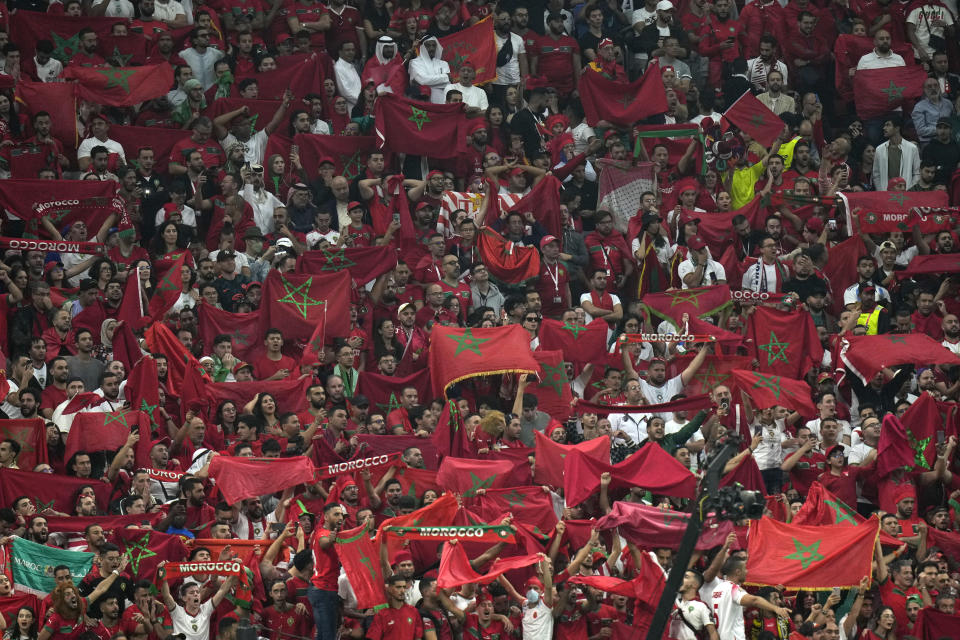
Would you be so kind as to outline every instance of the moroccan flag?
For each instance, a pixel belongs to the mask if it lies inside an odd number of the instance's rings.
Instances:
[[[576,450],[588,457],[608,464],[610,457],[610,443],[609,438],[595,438],[576,444],[569,445],[557,443],[540,432],[534,431],[536,463],[534,470],[534,481],[539,485],[546,485],[557,488],[564,487],[564,475],[565,459],[571,451]]]
[[[955,562],[960,561],[960,534],[952,531],[944,531],[931,527],[928,531],[928,546],[938,548],[949,558]],[[899,539],[891,538],[896,542],[896,546],[902,544]],[[881,543],[885,544],[883,537],[881,534]]]
[[[856,71],[853,80],[857,116],[861,118],[873,118],[880,117],[922,97],[923,93],[923,84],[927,77],[926,71],[919,65],[909,65],[905,67],[895,67],[875,69],[861,69]]]
[[[668,109],[666,94],[661,78],[658,65],[649,69],[638,79],[630,83],[620,82],[608,79],[600,73],[587,69],[581,76],[579,89],[588,124],[595,126],[601,119],[616,125],[629,127],[638,121],[658,114],[665,113]]]
[[[431,504],[416,510],[409,514],[389,518],[380,524],[376,537],[378,544],[386,543],[391,554],[402,547],[402,541],[396,535],[386,530],[387,527],[394,526],[405,528],[419,525],[432,526],[449,525],[454,519],[459,509],[458,501],[452,493],[444,493]]]
[[[563,323],[550,319],[544,318],[541,325],[540,334],[540,348],[544,350],[561,350],[564,360],[583,365],[594,361],[607,351],[606,345],[608,328],[607,323],[601,319],[596,319],[586,325],[567,322]]]
[[[132,526],[154,525],[162,518],[164,514],[135,514],[137,515],[95,516],[51,516],[47,518],[50,532],[55,533],[83,531],[88,526],[101,526],[107,532]]]
[[[10,565],[13,585],[17,590],[39,596],[43,596],[53,591],[56,585],[53,575],[53,568],[59,565],[66,565],[73,576],[85,576],[92,568],[95,553],[70,551],[36,543],[14,536],[11,541]]]
[[[424,399],[430,397],[430,370],[424,369],[410,375],[402,377],[396,376],[387,376],[367,371],[363,371],[359,373],[356,392],[365,396],[370,400],[372,413],[380,413],[385,416],[390,412],[400,407],[399,398],[403,387],[410,386],[417,389],[419,398]]]
[[[149,309],[151,317],[157,321],[162,321],[164,317],[177,301],[182,293],[184,284],[182,268],[186,263],[188,254],[184,253],[171,267],[158,283],[152,297],[149,301]]]
[[[69,66],[64,70],[64,78],[78,81],[79,96],[84,99],[106,105],[122,107],[135,105],[165,95],[173,83],[173,69],[166,61],[162,63],[133,67],[93,68]]]
[[[272,394],[283,411],[292,411],[297,412],[305,410],[307,406],[306,391],[312,379],[308,376],[299,378],[270,381],[260,381],[221,383],[205,383],[206,396],[210,405],[215,408],[220,402],[228,399],[242,406],[259,392],[266,392]]]
[[[397,263],[397,250],[391,246],[377,246],[373,247],[343,247],[308,251],[297,258],[297,273],[318,273],[337,272],[346,270],[357,283],[365,284],[394,268]]]
[[[749,535],[746,585],[784,585],[787,589],[826,590],[836,587],[852,587],[858,585],[862,577],[871,575],[871,563],[879,530],[879,521],[875,521],[874,526],[802,525],[786,524],[767,517],[751,522]]]
[[[167,426],[160,413],[161,406],[159,398],[159,388],[158,371],[156,361],[150,356],[144,356],[130,371],[125,388],[125,394],[130,403],[131,407],[144,413],[150,422],[152,432],[159,429],[161,425]]]
[[[871,527],[876,526],[876,518],[865,518],[858,513],[856,509],[846,504],[816,480],[811,485],[803,505],[798,513],[793,516],[791,524],[800,525],[832,525],[855,526],[865,525]],[[897,539],[881,531],[880,536],[881,545],[889,546],[900,546],[901,542]]]
[[[674,549],[678,548],[689,519],[690,514],[639,503],[630,503],[616,500],[611,511],[596,522],[596,528],[601,531],[619,527],[619,533],[632,543],[647,549],[662,547]]]
[[[335,541],[335,548],[339,559],[350,578],[350,583],[357,600],[357,606],[361,609],[379,608],[385,605],[384,579],[382,574],[379,549],[370,535],[370,524],[352,529],[338,532]]]
[[[14,216],[27,221],[35,221],[42,217],[49,217],[59,226],[60,213],[68,208],[63,201],[79,201],[81,206],[110,206],[112,198],[117,194],[117,185],[108,181],[82,181],[23,179],[12,179],[0,181],[0,205]],[[106,218],[105,214],[100,221]]]
[[[522,246],[506,239],[501,235],[488,227],[483,227],[477,237],[477,247],[480,256],[481,262],[487,266],[491,276],[497,281],[509,285],[520,286],[531,282],[538,277],[540,266],[540,255],[536,248],[531,246]]]
[[[850,344],[841,352],[841,361],[866,384],[875,374],[884,368],[902,364],[947,365],[955,365],[960,363],[960,359],[936,340],[925,334],[913,333],[909,334],[891,334],[868,336],[853,336],[843,338]]]
[[[811,316],[807,313],[783,311],[759,305],[749,317],[747,329],[748,348],[753,356],[759,363],[759,371],[796,379],[802,378],[811,367],[819,365],[823,356],[823,349]]]
[[[320,136],[313,134],[296,134],[291,143],[298,146],[302,166],[307,175],[316,175],[320,159],[324,157],[328,157],[334,160],[336,175],[342,175],[349,180],[361,175],[366,169],[366,161],[369,154],[377,149],[377,139],[372,136],[353,136],[331,135]]]
[[[757,99],[750,91],[747,91],[739,98],[724,112],[723,117],[726,121],[745,133],[765,147],[769,147],[773,142],[783,131],[785,125],[779,116]]]
[[[455,588],[469,583],[487,584],[506,572],[527,567],[540,562],[540,556],[535,554],[506,558],[497,558],[487,573],[479,575],[472,567],[462,544],[445,544],[443,550],[437,576],[437,586],[441,588]]]
[[[765,486],[761,472],[755,460],[752,456],[747,456],[738,463],[733,469],[722,476],[720,483],[720,487],[742,485],[744,489],[758,491],[764,494],[766,493]]]
[[[919,226],[924,233],[934,233],[939,230],[953,228],[952,220],[955,216],[945,209],[949,203],[949,197],[946,191],[915,192],[905,191],[876,191],[845,194],[837,194],[844,203],[847,214],[846,226],[851,232],[884,233],[894,231],[910,231],[915,226]],[[924,207],[936,212],[931,215],[913,210],[917,207]]]
[[[125,202],[115,194],[110,197],[75,198],[66,202],[60,201],[53,201],[46,198],[36,201],[34,217],[28,220],[24,229],[24,237],[39,238],[50,238],[49,234],[40,223],[40,217],[48,218],[57,228],[62,230],[77,221],[85,221],[89,229],[98,230],[111,214],[125,215]]]
[[[93,485],[99,509],[106,509],[109,501],[112,488],[110,484],[65,476],[8,469],[0,469],[0,494],[3,504],[11,505],[16,497],[26,495],[32,500],[38,513],[48,509],[53,509],[66,513],[73,513],[77,497],[83,487]]]
[[[643,299],[643,306],[661,320],[670,320],[675,326],[679,323],[683,315],[687,314],[690,318],[710,316],[720,312],[731,304],[730,287],[726,285],[713,285],[711,286],[648,294]]]
[[[32,11],[19,11],[9,16],[9,32],[16,33],[18,41],[22,41],[21,50],[22,59],[26,60],[35,55],[35,43],[41,40],[47,40],[53,43],[54,49],[52,55],[66,66],[72,57],[81,51],[79,32],[85,28],[91,28],[96,32],[98,39],[108,37],[112,31],[113,25],[120,23],[125,24],[127,19],[99,17],[72,17]]]
[[[511,486],[506,483],[507,477],[515,467],[514,463],[507,461],[478,460],[448,456],[442,460],[437,477],[437,482],[447,491],[458,493],[467,498],[476,496],[476,490]]]
[[[305,455],[286,458],[242,458],[226,456],[217,456],[212,459],[209,470],[210,477],[216,481],[217,486],[227,502],[233,504],[245,498],[270,494],[300,484],[313,482],[316,470]]]
[[[546,533],[556,527],[557,519],[550,494],[538,486],[527,486],[492,489],[487,489],[484,494],[469,500],[468,507],[487,522],[499,521],[507,513],[513,514],[515,522],[532,525],[537,532]]]
[[[836,293],[832,307],[834,314],[839,315],[844,309],[842,292],[851,285],[858,282],[859,278],[856,266],[859,257],[867,253],[863,240],[859,234],[856,234],[834,246],[828,255],[828,260],[823,272],[830,283],[832,290]]]
[[[144,335],[148,350],[152,353],[162,353],[168,358],[168,372],[167,389],[171,391],[178,391],[182,388],[188,367],[199,373],[202,377],[209,379],[196,358],[188,351],[167,326],[162,323],[154,322],[145,330]]]
[[[67,438],[64,458],[69,459],[76,451],[115,451],[124,445],[131,432],[135,430],[140,434],[140,440],[133,446],[136,464],[143,466],[151,466],[149,454],[151,447],[150,432],[150,420],[142,411],[123,410],[112,412],[81,412],[76,414]]]
[[[817,411],[811,399],[809,385],[804,381],[777,376],[756,371],[742,370],[734,370],[732,374],[735,387],[749,396],[754,407],[758,409],[763,409],[779,405],[796,411],[805,417],[811,418],[816,415]]]
[[[233,86],[234,97],[239,97],[239,85],[244,79],[251,78],[257,81],[259,92],[259,100],[281,100],[286,90],[290,89],[294,94],[295,98],[303,98],[308,94],[313,93],[323,95],[323,84],[325,75],[322,64],[315,54],[300,61],[287,62],[278,68],[267,73],[256,73],[236,76]]]
[[[562,422],[572,413],[571,403],[573,398],[563,361],[563,353],[558,350],[539,350],[532,352],[535,359],[539,363],[538,380],[536,386],[528,387],[528,391],[537,397],[539,410]]]
[[[666,145],[670,158],[680,158],[685,154],[691,140],[696,140],[701,144],[695,145],[693,167],[699,167],[699,173],[705,174],[708,168],[704,158],[705,146],[705,137],[699,126],[689,123],[682,124],[652,125],[640,125],[633,128],[636,139],[634,145],[634,158],[638,158],[640,146],[644,147],[649,157],[652,153],[654,147],[659,144]],[[662,191],[663,195],[668,197],[668,202],[677,203],[679,194],[675,193],[675,189],[671,186],[668,190]]]
[[[445,404],[438,419],[436,427],[431,438],[441,456],[450,456],[458,458],[475,457],[476,453],[475,447],[469,438],[463,423],[463,418],[455,400],[449,399]]]
[[[432,327],[429,354],[429,367],[432,379],[434,396],[444,395],[449,386],[471,377],[509,373],[536,373],[539,367],[531,354],[529,345],[530,335],[519,325],[485,328],[464,328],[448,327],[437,324]]]
[[[359,444],[357,458],[401,452],[411,447],[420,448],[424,459],[425,469],[434,470],[438,468],[440,460],[439,451],[430,440],[412,435],[387,435],[357,434]]]
[[[710,394],[716,386],[721,385],[732,386],[731,374],[734,369],[748,369],[752,360],[749,356],[711,355],[707,356],[689,384],[685,386],[684,392],[689,395]],[[670,378],[681,373],[695,356],[691,353],[672,358],[667,364],[667,377]]]
[[[611,490],[641,487],[654,493],[676,497],[694,497],[696,485],[696,477],[678,461],[659,446],[648,444],[620,463],[613,465],[597,460],[576,449],[568,451],[564,468],[564,486],[567,505],[578,505],[599,490],[601,473],[608,472],[612,474]]]
[[[877,464],[877,476],[882,478],[898,470],[923,472],[932,470],[937,456],[936,448],[937,431],[945,430],[945,426],[932,396],[922,392],[917,400],[899,419],[893,414],[884,415],[878,447]]]
[[[21,450],[17,460],[18,466],[25,469],[33,469],[38,464],[45,464],[49,462],[46,440],[46,428],[43,420],[39,418],[23,419],[0,420],[0,440],[13,439],[21,445]]]
[[[571,578],[571,582],[589,585],[608,592],[624,595],[637,601],[638,609],[644,609],[651,612],[655,609],[665,586],[665,576],[663,570],[655,561],[649,553],[641,553],[641,566],[637,568],[638,576],[632,580],[628,581],[606,576],[576,576]],[[634,626],[639,625],[638,621],[634,619]]]
[[[317,323],[325,322],[328,335],[345,336],[349,333],[349,314],[346,309],[349,303],[351,282],[348,274],[344,272],[328,274],[282,274],[272,270],[264,281],[263,292],[264,305],[261,309],[261,336],[270,326],[282,330],[285,341],[308,341]]]
[[[143,65],[149,54],[150,41],[139,34],[130,33],[124,36],[110,35],[98,39],[98,48],[100,53],[108,62],[112,66],[120,67],[137,66]]]
[[[442,59],[449,63],[451,74],[451,82],[459,82],[459,69],[462,64],[469,61],[473,66],[476,72],[476,78],[473,85],[481,86],[497,78],[496,65],[497,51],[492,18],[488,16],[475,24],[450,35],[438,39],[443,49]]]
[[[960,640],[960,615],[953,615],[941,612],[931,607],[924,607],[919,611],[913,634],[918,640]]]
[[[113,533],[113,542],[121,548],[121,552],[127,556],[132,577],[136,579],[144,579],[153,580],[158,564],[163,561],[172,562],[179,562],[188,556],[189,552],[180,535],[168,534],[157,531],[138,529],[116,528]]]
[[[124,126],[112,124],[110,128],[110,138],[117,141],[126,149],[134,150],[148,142],[150,147],[154,150],[155,164],[154,170],[158,173],[165,174],[168,166],[170,153],[175,145],[182,140],[190,137],[192,132],[179,129],[168,129],[157,127],[135,126]]]
[[[426,469],[416,469],[408,467],[402,467],[393,476],[401,482],[403,494],[416,498],[422,498],[424,492],[430,489],[442,494],[443,490],[437,480],[438,471]]]
[[[833,48],[835,60],[835,87],[844,101],[850,101],[854,99],[853,86],[853,79],[849,74],[849,69],[855,69],[860,59],[863,55],[872,51],[874,47],[872,38],[865,36],[858,36],[850,34],[841,34],[836,37]],[[909,42],[891,43],[891,51],[900,55],[906,60],[913,60],[914,55],[912,46]]]
[[[51,134],[69,147],[77,145],[79,141],[76,112],[77,88],[73,83],[53,82],[32,82],[22,78],[16,85],[16,98],[26,106],[26,111],[32,115],[40,111],[47,111],[51,116]],[[110,137],[115,138],[111,127]],[[21,49],[21,55],[26,55],[25,50]],[[37,178],[35,174],[29,178]],[[189,136],[190,132],[184,134]]]
[[[915,256],[905,270],[895,272],[898,279],[913,277],[917,275],[936,274],[946,273],[947,274],[960,272],[960,258],[955,254],[932,254],[928,255],[921,255]]]
[[[264,349],[260,339],[260,312],[240,313],[231,313],[202,302],[199,308],[198,328],[200,337],[204,344],[212,345],[216,336],[224,333],[231,337],[233,355],[242,361],[251,362]]]
[[[317,323],[312,334],[303,349],[299,362],[300,366],[312,367],[321,365],[324,358],[324,346],[326,338],[326,333],[325,320]]]
[[[558,237],[562,237],[563,230],[559,212],[561,203],[559,195],[562,184],[557,178],[551,175],[547,175],[534,185],[528,194],[511,204],[507,203],[504,207],[507,211],[521,213],[532,212],[536,221],[540,223],[549,233]],[[499,213],[500,207],[506,203],[507,197],[498,197],[491,204],[491,209],[488,213],[487,220],[493,220]],[[497,212],[493,213],[495,207]]]
[[[430,150],[431,157],[450,158],[464,151],[466,146],[466,127],[465,108],[463,104],[436,104],[412,100],[391,94],[384,94],[377,99],[375,107],[375,130],[380,148],[387,148],[397,153],[423,154],[424,150]]]

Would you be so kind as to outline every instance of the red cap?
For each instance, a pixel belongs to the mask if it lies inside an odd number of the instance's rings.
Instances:
[[[470,125],[468,129],[468,134],[472,134],[480,130],[487,130],[488,126],[485,120],[481,119],[475,119]]]
[[[524,584],[525,588],[536,587],[543,590],[544,588],[542,581],[536,577],[531,577]]]
[[[707,245],[703,238],[700,236],[694,236],[687,240],[687,244],[688,248],[695,251],[699,251],[705,248]]]
[[[493,603],[493,597],[489,592],[485,591],[479,591],[476,596],[476,605],[479,606],[484,603]]]
[[[361,202],[357,201],[351,201],[348,205],[348,211],[358,208],[362,209],[365,207],[364,206]]]
[[[601,49],[607,46],[612,46],[614,45],[613,41],[609,38],[603,38],[598,44],[598,49]]]
[[[541,250],[547,245],[552,242],[559,242],[558,238],[552,235],[545,235],[540,241],[539,246]]]
[[[393,565],[397,565],[403,562],[413,562],[414,558],[410,552],[406,550],[400,550],[394,557],[393,561]]]
[[[678,194],[682,193],[689,190],[695,191],[699,191],[700,187],[696,179],[688,177],[680,180],[676,185]]]
[[[425,180],[430,180],[433,176],[438,175],[442,177],[444,176],[443,172],[438,170],[432,170],[426,175]]]
[[[428,207],[432,207],[434,206],[430,203],[425,201],[420,201],[416,206],[414,211],[418,211],[424,208]]]
[[[681,211],[678,222],[681,227],[689,223],[693,223],[700,224],[701,219],[692,212],[685,209]]]
[[[551,418],[543,431],[548,438],[552,438],[552,433],[557,429],[563,429],[564,425],[555,419]]]
[[[508,174],[509,176],[524,175],[525,173],[523,169],[519,167],[515,167],[509,171]]]
[[[326,163],[336,165],[336,161],[330,156],[323,156],[318,160],[317,167]]]
[[[840,451],[842,455],[844,452],[844,448],[842,444],[837,444],[828,448],[826,452],[826,457],[829,459],[835,452]]]
[[[911,484],[904,484],[898,485],[893,495],[894,504],[899,504],[903,499],[911,498],[916,499],[916,488]]]
[[[818,234],[822,232],[824,228],[824,223],[822,219],[818,217],[812,217],[806,221],[805,225],[807,229],[811,232]]]
[[[887,191],[893,190],[893,187],[897,185],[906,185],[905,179],[901,177],[895,177],[888,180]]]

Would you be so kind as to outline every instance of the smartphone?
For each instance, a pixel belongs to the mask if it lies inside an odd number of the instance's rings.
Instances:
[[[839,587],[834,587],[832,590],[832,595],[834,595],[838,597],[840,596],[841,590]]]
[[[278,533],[284,530],[286,524],[282,523],[269,523],[269,529],[274,532]]]
[[[936,440],[938,445],[942,445],[944,443],[945,439],[945,434],[944,430],[937,430],[936,435],[937,440]]]
[[[396,212],[392,214],[392,219],[394,223],[399,224],[400,220],[400,214]]]

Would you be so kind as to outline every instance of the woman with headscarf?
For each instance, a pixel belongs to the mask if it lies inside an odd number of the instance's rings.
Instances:
[[[113,360],[113,351],[112,342],[116,328],[119,323],[115,318],[107,318],[101,323],[100,338],[100,343],[94,346],[93,357],[105,363]]]

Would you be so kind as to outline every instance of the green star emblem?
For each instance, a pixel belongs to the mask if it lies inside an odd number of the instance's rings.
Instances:
[[[66,38],[65,38],[56,33],[51,32],[51,39],[54,45],[54,50],[51,56],[66,64],[80,49],[80,41],[78,33]]]
[[[931,468],[926,459],[925,452],[932,439],[930,436],[919,440],[916,439],[911,431],[907,429],[907,438],[910,448],[913,449],[915,456],[914,462],[916,467],[921,467],[930,471]]]
[[[345,253],[345,248],[341,247],[338,251],[331,251],[323,248],[322,252],[324,259],[324,264],[321,268],[321,271],[330,271],[337,272],[357,265],[356,263],[348,258]]]
[[[703,388],[711,390],[718,385],[723,383],[730,377],[730,373],[722,373],[718,372],[715,363],[711,362],[704,367],[702,367],[694,377],[698,380]]]
[[[360,175],[364,167],[364,162],[360,151],[356,151],[350,157],[342,156],[341,157],[343,168],[342,175],[349,180],[351,180]]]
[[[878,222],[878,217],[875,212],[868,212],[864,217],[866,221],[870,224],[874,224]]]
[[[525,506],[525,496],[521,493],[514,489],[503,497],[507,500],[509,506],[513,507],[514,506]]]
[[[417,125],[418,131],[422,131],[423,125],[432,122],[427,111],[416,107],[411,106],[412,115],[407,119]]]
[[[131,54],[123,54],[119,49],[119,47],[115,46],[113,52],[109,57],[118,64],[116,65],[122,67],[128,66],[129,61],[132,59],[133,55]]]
[[[778,338],[772,330],[770,336],[770,340],[768,343],[759,345],[759,350],[767,352],[767,365],[769,366],[778,361],[789,363],[789,361],[786,350],[790,347],[790,342],[780,342]]]
[[[117,422],[130,429],[130,425],[127,421],[127,417],[130,412],[128,411],[118,411],[114,412],[105,413],[103,425],[105,426],[111,423]]]
[[[29,427],[11,427],[7,429],[6,428],[5,437],[17,441],[21,446],[21,453],[35,453],[35,448],[32,441],[33,429]]]
[[[888,102],[893,102],[903,98],[903,93],[906,87],[896,85],[891,78],[889,86],[880,90],[883,93],[887,95]]]
[[[660,508],[663,513],[663,524],[666,526],[670,526],[674,522],[683,520],[683,518],[677,515],[671,510],[664,508]]]
[[[561,329],[569,331],[573,335],[574,339],[578,339],[580,333],[586,331],[587,327],[578,323],[571,325],[569,321],[563,323]]]
[[[888,200],[890,203],[896,202],[902,207],[906,201],[909,200],[909,196],[904,192],[892,192]]]
[[[240,332],[239,330],[235,330],[232,334],[229,334],[233,343],[237,346],[244,345],[249,347],[249,334]]]
[[[824,560],[825,556],[819,553],[820,540],[815,541],[809,545],[805,545],[795,538],[793,538],[795,549],[794,553],[784,556],[784,559],[799,560],[803,569],[807,569],[812,563]]]
[[[149,418],[151,422],[151,427],[157,427],[159,426],[156,422],[153,415],[154,410],[158,408],[160,404],[150,405],[145,398],[141,400],[141,404],[139,410],[145,413]]]
[[[382,412],[389,413],[395,409],[400,408],[400,403],[399,403],[395,392],[391,392],[388,401],[385,403],[376,403],[378,407],[380,407]]]
[[[48,502],[44,502],[38,497],[34,497],[33,500],[36,506],[36,513],[42,513],[47,510],[53,508],[56,503],[55,499]]]
[[[128,94],[132,91],[129,84],[129,78],[136,73],[136,69],[128,68],[117,68],[113,69],[96,69],[95,71],[103,75],[107,78],[107,83],[104,88],[106,89],[118,87]]]
[[[463,493],[463,497],[475,497],[477,490],[491,488],[497,476],[495,474],[485,479],[483,479],[471,472],[470,474],[471,486],[468,490]]]
[[[778,400],[783,392],[779,376],[766,376],[757,372],[752,372],[756,379],[752,388],[765,388],[770,390]]]
[[[625,109],[634,102],[634,97],[627,94],[624,94],[620,99],[616,101],[619,104]]]
[[[562,363],[554,367],[544,363],[542,366],[544,376],[539,386],[542,388],[548,387],[554,391],[558,396],[562,396],[564,384],[568,383],[564,366]]]
[[[288,280],[281,278],[281,281],[286,292],[286,295],[276,300],[278,303],[286,303],[294,305],[305,321],[308,316],[308,307],[315,306],[325,305],[327,301],[321,300],[316,300],[309,296],[310,287],[312,286],[312,276],[295,288]]]
[[[832,524],[839,524],[846,521],[856,526],[858,523],[851,513],[853,513],[845,504],[838,500],[826,500],[823,502],[835,510],[835,522]]]
[[[140,565],[143,560],[152,557],[157,556],[156,552],[148,548],[150,540],[150,533],[147,533],[137,541],[132,541],[127,543],[125,552],[133,569],[134,576],[140,572]]]
[[[171,272],[174,269],[170,269],[158,285],[156,291],[161,292],[175,291],[180,292],[182,289],[182,285],[178,286],[171,280]]]
[[[892,343],[906,344],[906,339],[904,335],[892,334],[887,336],[889,341]]]
[[[664,294],[671,298],[670,308],[682,304],[690,304],[699,309],[699,305],[698,298],[707,292],[703,289],[690,289],[688,290],[683,290],[667,292]]]
[[[364,553],[361,548],[360,555],[360,561],[367,569],[370,574],[371,578],[376,579],[377,576],[371,560],[366,553]]]
[[[758,127],[766,125],[766,122],[764,114],[758,114],[751,116],[750,121],[751,126]]]
[[[480,345],[490,340],[488,339],[474,338],[471,328],[466,328],[462,336],[448,335],[446,337],[458,343],[454,356],[458,355],[462,352],[466,351],[470,351],[477,355],[483,355],[479,349]]]

